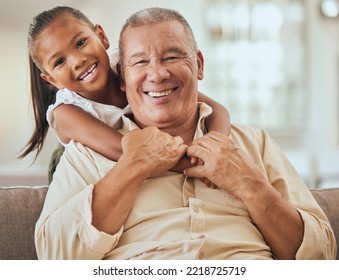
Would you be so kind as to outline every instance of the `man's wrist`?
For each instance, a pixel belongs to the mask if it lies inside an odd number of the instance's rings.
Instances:
[[[120,157],[120,158],[117,163],[119,169],[122,169],[122,173],[126,176],[132,177],[137,180],[143,181],[151,176],[151,173],[145,160],[146,159],[141,159],[137,158],[124,154]]]

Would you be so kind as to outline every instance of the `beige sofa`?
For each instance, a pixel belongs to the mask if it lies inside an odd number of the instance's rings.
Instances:
[[[41,187],[37,188],[31,187],[12,187],[8,188],[0,188],[0,259],[4,260],[17,259],[36,259],[37,257],[34,245],[34,226],[40,214],[48,187]],[[311,190],[314,196],[328,217],[335,233],[337,244],[339,244],[339,188],[331,189]],[[337,259],[339,259],[338,252],[337,253]]]

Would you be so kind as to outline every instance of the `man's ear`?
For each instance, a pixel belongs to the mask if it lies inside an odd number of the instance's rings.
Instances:
[[[204,58],[201,51],[199,50],[197,54],[197,58],[198,70],[198,78],[199,80],[203,80],[204,76]]]
[[[42,79],[43,79],[54,86],[55,87],[59,89],[63,89],[64,87],[60,84],[52,77],[49,75],[45,73],[41,73],[40,75]]]
[[[101,25],[97,24],[96,26],[95,24],[95,31],[101,41],[106,49],[107,50],[109,48],[110,44],[108,39]]]

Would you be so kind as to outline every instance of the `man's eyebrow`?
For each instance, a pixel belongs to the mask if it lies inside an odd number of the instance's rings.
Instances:
[[[71,44],[72,45],[77,38],[82,35],[83,31],[80,31],[74,35],[69,42],[69,44]],[[50,64],[50,63],[54,58],[58,56],[60,52],[57,52],[53,54],[48,60],[48,64]]]
[[[188,52],[184,49],[176,47],[173,47],[168,49],[163,53],[167,54],[165,53],[173,53],[184,54]]]
[[[131,59],[135,58],[139,58],[145,55],[145,52],[141,51],[137,51],[137,52],[131,54],[128,58],[132,58]]]
[[[168,49],[167,49],[163,51],[163,55],[165,55],[169,53],[175,53],[183,55],[187,53],[187,51],[181,48],[173,47]],[[136,52],[131,54],[128,58],[129,59],[139,58],[145,56],[145,52],[143,51],[136,51]]]

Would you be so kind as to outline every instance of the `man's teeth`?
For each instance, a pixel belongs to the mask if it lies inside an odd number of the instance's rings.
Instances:
[[[160,97],[169,95],[173,90],[166,90],[168,91],[158,92],[148,92],[148,95],[152,97]]]
[[[91,78],[92,75],[91,75],[93,71],[96,67],[96,64],[94,64],[87,72],[80,76],[79,75],[79,79],[83,80],[87,80]]]

